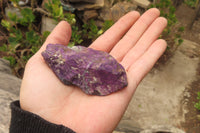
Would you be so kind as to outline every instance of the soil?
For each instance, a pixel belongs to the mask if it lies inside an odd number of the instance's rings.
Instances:
[[[188,102],[187,103],[186,105],[188,110],[189,110],[187,114],[185,116],[185,123],[182,123],[182,128],[184,128],[187,133],[199,133],[200,131],[200,111],[194,108],[194,103],[198,102],[197,97],[197,92],[199,92],[200,90],[200,63],[197,71],[197,73],[196,80],[189,85],[186,89],[187,93],[188,91],[190,95],[189,99],[186,95],[186,97],[184,97],[184,101]]]
[[[180,25],[185,27],[185,30],[182,36],[182,38],[193,41],[197,43],[199,43],[200,41],[200,18],[197,18],[197,20],[195,20],[193,25],[191,28],[191,24],[195,16],[195,9],[191,8],[184,4],[183,4],[178,7],[177,6],[176,12],[176,16],[178,20],[180,23]]]
[[[186,90],[190,95],[189,97],[185,96],[183,101],[185,101],[187,106],[188,112],[185,116],[185,122],[181,125],[184,130],[188,133],[200,133],[200,120],[199,115],[200,117],[200,111],[194,108],[194,103],[198,101],[197,98],[197,92],[199,92],[200,90],[200,63],[196,74],[196,80],[193,82],[187,87],[186,86]],[[180,24],[184,26],[185,27],[185,31],[182,36],[185,39],[187,39],[195,42],[199,44],[200,40],[200,18],[197,18],[197,20],[195,20],[192,27],[190,27],[195,15],[195,10],[191,8],[184,4],[182,4],[177,8],[176,15]],[[199,56],[200,58],[200,55]]]
[[[3,28],[0,24],[0,46],[3,46],[1,45],[6,44],[7,40],[7,30],[6,32],[5,28]],[[0,58],[1,58],[6,55],[5,53],[1,52],[0,53]]]

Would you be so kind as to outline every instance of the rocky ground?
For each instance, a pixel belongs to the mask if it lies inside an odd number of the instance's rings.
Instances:
[[[10,120],[10,110],[9,106],[12,101],[19,99],[19,90],[21,82],[21,79],[20,79],[13,75],[9,65],[9,62],[5,60],[1,59],[0,60],[0,107],[1,111],[0,116],[0,133],[8,133],[9,124]]]
[[[186,121],[185,114],[189,111],[186,106],[188,101],[182,102],[183,98],[191,96],[186,89],[195,79],[199,62],[199,57],[197,56],[197,52],[200,48],[198,44],[184,39],[184,42],[178,49],[176,53],[165,65],[158,68],[154,68],[144,79],[138,88],[123,118],[117,128],[116,133],[118,132],[133,133],[141,131],[141,133],[143,129],[154,130],[164,130],[167,132],[173,131],[172,133],[185,133],[180,130],[181,128],[181,123]],[[1,83],[0,92],[0,105],[2,111],[0,115],[1,122],[0,127],[0,132],[4,133],[8,132],[9,122],[10,118],[10,114],[9,103],[14,100],[18,98],[20,84],[21,80],[12,75],[7,61],[0,59],[0,85]],[[179,127],[180,129],[177,129],[174,127]],[[175,132],[172,130],[177,130]]]
[[[175,54],[165,65],[158,68],[154,68],[144,79],[137,89],[137,90],[120,124],[125,125],[132,123],[134,127],[145,129],[153,126],[157,126],[170,127],[170,126],[179,127],[180,129],[184,129],[180,124],[186,122],[185,114],[189,112],[187,106],[187,102],[186,97],[189,98],[190,96],[186,88],[196,79],[196,75],[199,61],[199,57],[195,51],[198,49],[200,50],[199,44],[186,40],[184,42],[178,49]],[[124,128],[126,126],[120,126]],[[183,98],[185,98],[183,103]]]

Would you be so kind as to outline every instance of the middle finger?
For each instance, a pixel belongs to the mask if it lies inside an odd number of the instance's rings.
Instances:
[[[146,30],[160,14],[159,10],[155,8],[151,8],[142,15],[139,19],[130,29],[125,35],[115,46],[111,51],[110,54],[116,59],[120,62],[128,51],[133,47],[142,35]]]

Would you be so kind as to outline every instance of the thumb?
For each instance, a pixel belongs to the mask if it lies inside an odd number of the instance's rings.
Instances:
[[[71,36],[71,27],[69,23],[65,21],[61,21],[61,23],[60,21],[56,27],[55,27],[51,33],[47,38],[43,45],[42,46],[36,54],[39,54],[41,57],[42,50],[43,52],[46,48],[46,47],[49,43],[54,44],[60,44],[67,45],[69,43]]]

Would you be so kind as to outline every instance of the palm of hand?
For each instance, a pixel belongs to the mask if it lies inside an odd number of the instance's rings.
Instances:
[[[93,43],[90,47],[99,50],[105,51],[109,53],[119,61],[124,66],[127,71],[128,81],[128,86],[120,91],[107,96],[90,96],[83,93],[79,88],[62,84],[52,71],[48,67],[42,58],[41,53],[45,48],[48,43],[54,43],[67,44],[69,41],[71,33],[70,26],[65,22],[61,22],[53,31],[39,51],[31,58],[27,64],[21,88],[20,97],[20,104],[23,109],[34,113],[53,123],[62,124],[77,132],[83,132],[101,133],[112,132],[117,125],[124,113],[133,95],[138,84],[165,50],[166,46],[165,41],[157,39],[166,25],[166,19],[159,17],[159,11],[155,9],[151,9],[139,17],[138,12],[131,12],[123,17],[113,26]]]

